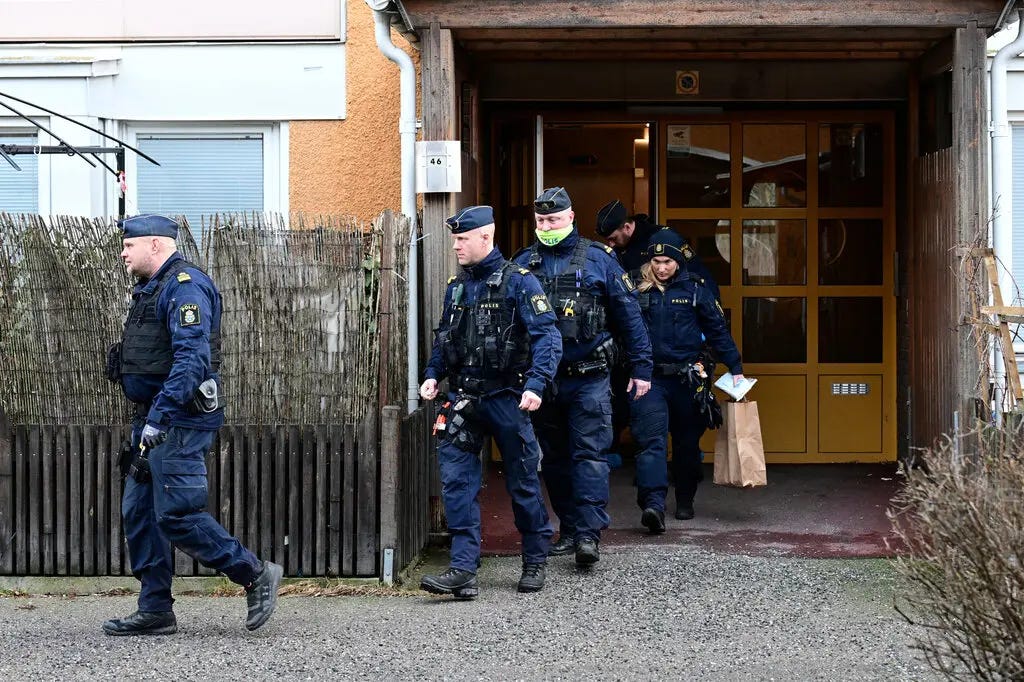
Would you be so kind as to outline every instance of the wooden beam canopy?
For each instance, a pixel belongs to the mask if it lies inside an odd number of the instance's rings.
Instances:
[[[694,27],[752,26],[761,28],[776,27],[872,27],[879,26],[958,27],[974,21],[981,28],[994,27],[1005,0],[873,0],[869,2],[851,2],[847,0],[573,0],[537,0],[527,3],[516,0],[402,0],[414,27],[422,29],[435,22],[450,29],[471,28],[645,27],[685,26]]]

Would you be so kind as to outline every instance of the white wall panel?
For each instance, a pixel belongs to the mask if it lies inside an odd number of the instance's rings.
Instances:
[[[341,0],[297,0],[289,3],[276,0],[178,0],[171,3],[154,0],[0,0],[0,41],[57,41],[78,42],[99,40],[107,41],[186,40],[341,40],[343,35],[345,3]]]

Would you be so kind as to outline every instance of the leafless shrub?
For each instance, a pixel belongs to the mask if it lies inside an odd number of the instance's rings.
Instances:
[[[989,429],[946,440],[922,454],[924,467],[908,471],[907,481],[890,512],[896,535],[905,547],[895,565],[910,584],[903,607],[897,602],[897,610],[911,622],[924,626],[924,633],[916,644],[934,670],[953,680],[1024,680],[1024,473],[1024,431]]]

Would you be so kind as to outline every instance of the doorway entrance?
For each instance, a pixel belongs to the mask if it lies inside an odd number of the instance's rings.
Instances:
[[[745,372],[759,380],[750,397],[758,401],[766,458],[774,463],[876,462],[896,459],[895,159],[893,117],[889,111],[829,111],[793,112],[722,112],[638,119],[569,117],[565,112],[532,118],[527,125],[495,122],[502,144],[514,143],[517,173],[504,173],[496,197],[518,197],[521,204],[498,209],[513,218],[506,226],[512,245],[531,243],[532,223],[521,215],[540,186],[564,185],[572,196],[582,234],[592,237],[597,208],[616,197],[637,213],[650,213],[688,238],[721,287],[723,307],[744,360]],[[702,442],[705,452],[714,452],[713,431]]]

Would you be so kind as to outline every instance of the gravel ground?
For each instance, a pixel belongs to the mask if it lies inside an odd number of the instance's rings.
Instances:
[[[578,573],[570,556],[551,560],[546,590],[527,596],[514,592],[520,564],[516,558],[487,558],[480,572],[481,596],[474,602],[456,602],[415,592],[393,597],[282,597],[273,619],[256,634],[243,630],[244,602],[240,597],[179,597],[176,606],[180,633],[160,638],[110,638],[101,633],[102,620],[134,611],[135,597],[25,597],[0,599],[0,678],[8,680],[50,679],[71,680],[140,679],[206,680],[394,678],[495,679],[920,680],[933,678],[909,645],[917,632],[893,611],[892,600],[897,581],[888,563],[880,560],[804,560],[715,554],[689,546],[608,549],[595,569]]]

